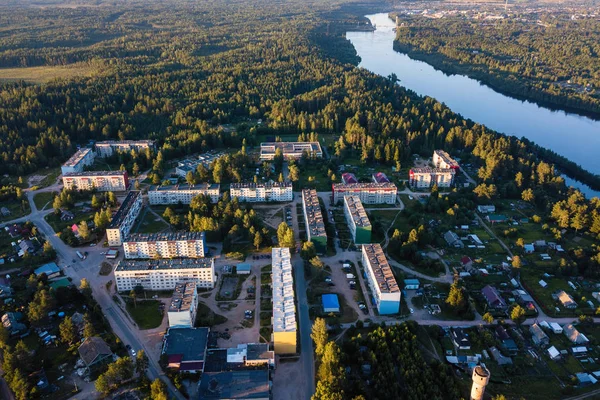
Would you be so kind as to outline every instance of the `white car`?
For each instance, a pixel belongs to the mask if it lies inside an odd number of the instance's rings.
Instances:
[[[414,312],[414,309],[412,308],[409,309],[411,314],[415,313]]]
[[[133,348],[130,350],[132,356],[135,357],[136,357],[137,353]]]

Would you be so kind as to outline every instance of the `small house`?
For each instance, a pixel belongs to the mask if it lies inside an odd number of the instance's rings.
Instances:
[[[241,275],[249,275],[251,272],[251,265],[247,263],[241,263],[236,265],[236,274]]]
[[[541,280],[538,282],[539,284],[542,288],[546,288],[548,286],[547,282],[543,281],[545,280]]]
[[[499,223],[507,222],[507,220],[508,220],[506,216],[499,214],[491,214],[486,216],[486,220],[492,224]]]
[[[41,266],[34,270],[35,275],[39,277],[40,275],[45,274],[50,279],[59,276],[61,271],[57,264],[53,262],[51,262]]]
[[[490,308],[498,310],[502,310],[507,308],[507,305],[494,286],[486,285],[481,291],[487,303]]]
[[[578,331],[573,325],[574,324],[568,324],[563,327],[563,332],[572,343],[579,344],[585,344],[589,343],[589,341],[587,337],[583,334]]]
[[[529,254],[534,253],[535,249],[534,245],[532,244],[525,244],[524,246],[524,250],[526,254]]]
[[[535,345],[540,347],[549,345],[549,338],[542,329],[537,323],[534,323],[534,324],[530,326],[530,332],[532,336],[532,340]]]
[[[577,304],[570,295],[566,293],[567,292],[560,290],[556,295],[558,300],[562,305],[564,307],[568,309],[573,309],[577,308]]]
[[[555,334],[559,334],[563,332],[563,328],[557,323],[556,322],[552,322],[548,325],[550,325],[550,328]]]
[[[461,263],[463,267],[463,268],[468,269],[472,268],[473,264],[473,260],[469,257],[467,256],[465,256],[461,258]]]
[[[549,357],[553,360],[555,360],[560,359],[561,355],[559,351],[558,351],[554,345],[547,350]]]
[[[444,240],[447,242],[448,246],[454,247],[457,248],[464,248],[464,244],[456,233],[451,231],[447,231],[444,235]]]
[[[462,328],[452,328],[450,332],[451,339],[454,346],[460,350],[470,350],[471,344],[467,334],[466,334]]]
[[[109,362],[113,359],[113,354],[108,345],[102,338],[95,336],[84,339],[86,340],[79,346],[78,350],[80,357],[85,364],[87,369],[90,370],[105,363]]]
[[[340,306],[338,296],[337,294],[323,294],[322,297],[322,303],[323,311],[325,314],[332,313],[339,313],[340,311]]]
[[[477,211],[482,214],[493,213],[497,210],[496,209],[494,205],[481,205],[477,206]]]
[[[418,290],[420,286],[420,281],[417,279],[405,279],[404,282],[405,286],[404,289],[407,290]]]

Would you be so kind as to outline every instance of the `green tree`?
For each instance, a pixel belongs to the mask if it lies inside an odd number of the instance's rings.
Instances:
[[[165,383],[159,378],[156,378],[152,383],[150,388],[151,390],[151,400],[168,400],[168,396],[167,387]]]
[[[522,193],[522,200],[526,201],[527,202],[533,202],[535,198],[533,190],[531,188],[524,190]]]
[[[284,222],[279,225],[277,232],[278,242],[280,247],[284,247],[293,248],[295,245],[293,230]]]
[[[0,349],[6,349],[8,342],[10,336],[8,331],[4,325],[0,323]]]
[[[489,324],[492,324],[494,322],[494,318],[491,313],[487,312],[483,315],[483,321]]]
[[[91,207],[94,209],[99,209],[101,206],[101,204],[97,196],[94,194],[91,199]]]
[[[81,293],[89,299],[91,298],[92,294],[92,290],[91,286],[89,282],[86,278],[82,278],[80,281],[79,289]]]
[[[512,310],[510,315],[511,321],[512,319],[515,323],[520,324],[524,321],[526,312],[520,305],[516,305]]]
[[[194,185],[198,182],[196,182],[196,178],[193,172],[194,171],[188,171],[186,175],[186,182],[190,185]]]
[[[515,268],[521,268],[522,264],[522,262],[520,256],[516,255],[512,257],[512,267]]]
[[[316,248],[315,247],[313,242],[309,241],[305,241],[302,245],[301,252],[300,254],[303,259],[308,261],[309,260],[317,256]]]
[[[260,246],[261,245],[263,240],[261,235],[260,232],[257,231],[254,236],[254,238],[253,243],[256,248],[256,250],[259,250]]]
[[[149,363],[148,357],[146,355],[144,350],[139,350],[137,353],[135,361],[135,369],[138,374],[145,374],[147,369],[148,369]]]
[[[131,290],[129,294],[129,297],[133,300],[134,304],[134,308],[138,307],[137,306],[137,302],[136,300],[137,298],[137,294],[135,290]]]
[[[28,400],[29,398],[30,386],[25,376],[20,369],[16,369],[13,374],[12,380],[10,382],[10,386],[15,396],[16,400]]]
[[[94,327],[91,321],[87,320],[86,322],[85,320],[83,334],[84,338],[87,338],[92,337],[96,335],[96,332]]]
[[[330,384],[333,391],[336,392],[341,389],[341,380],[344,374],[343,368],[341,364],[340,357],[341,353],[339,348],[335,342],[329,340],[326,344],[323,350],[317,375],[319,381],[321,382]]]
[[[315,354],[319,357],[323,354],[326,344],[328,340],[328,334],[327,325],[325,319],[321,318],[316,318],[313,324],[312,329],[311,337],[315,344]]]
[[[79,224],[78,229],[79,234],[82,239],[85,240],[89,239],[90,235],[90,231],[88,226],[87,221],[84,220]]]
[[[66,316],[60,324],[59,327],[60,336],[62,341],[68,344],[73,344],[78,338],[78,334],[77,329],[70,316]]]
[[[325,263],[317,256],[316,256],[309,260],[309,261],[312,266],[320,270],[321,270],[325,267]]]

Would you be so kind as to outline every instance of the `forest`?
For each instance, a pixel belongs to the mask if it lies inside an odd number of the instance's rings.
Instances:
[[[402,17],[402,22],[396,33],[395,49],[427,62],[447,73],[460,73],[481,81],[499,91],[518,98],[528,99],[549,107],[574,111],[597,118],[600,113],[600,64],[597,57],[600,51],[600,22],[592,18],[572,19],[569,12],[551,14],[525,18],[517,14],[491,22],[483,19],[469,19],[459,14],[437,19],[420,16]]]

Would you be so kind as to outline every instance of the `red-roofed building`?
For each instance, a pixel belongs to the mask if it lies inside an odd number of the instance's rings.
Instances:
[[[467,256],[465,256],[461,258],[461,263],[464,268],[471,268],[473,264],[473,260],[469,257]]]
[[[342,182],[346,184],[354,183],[358,183],[358,181],[356,177],[353,173],[343,173],[342,176]]]
[[[375,183],[389,183],[390,181],[386,174],[382,172],[377,172],[372,175],[372,178]]]

